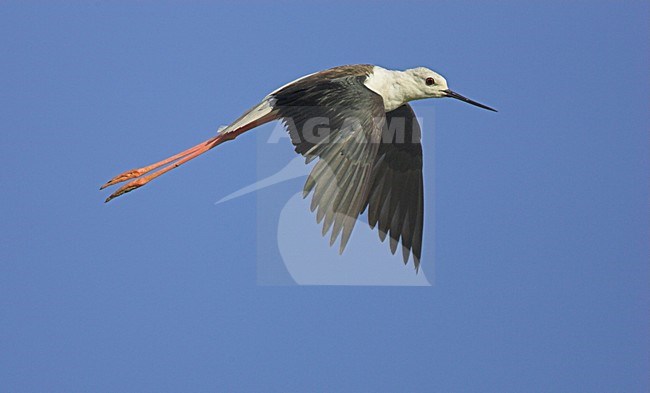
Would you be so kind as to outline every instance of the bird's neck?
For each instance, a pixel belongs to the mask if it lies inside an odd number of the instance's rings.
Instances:
[[[365,86],[379,95],[383,98],[386,113],[391,111],[410,101],[420,98],[419,95],[420,91],[411,77],[402,71],[392,70],[388,70],[381,67],[375,66],[371,75],[369,75],[365,82]]]

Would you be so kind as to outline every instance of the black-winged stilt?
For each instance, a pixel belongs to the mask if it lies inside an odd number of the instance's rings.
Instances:
[[[105,202],[142,186],[159,176],[202,154],[220,144],[269,121],[280,120],[285,123],[296,151],[306,157],[307,162],[319,157],[302,190],[305,197],[313,191],[311,210],[317,210],[317,222],[323,221],[323,236],[331,229],[330,244],[334,243],[340,234],[340,253],[345,248],[358,216],[367,209],[369,225],[373,228],[377,225],[382,242],[389,235],[391,252],[395,253],[400,240],[405,264],[413,254],[414,267],[418,270],[421,254],[423,226],[423,207],[422,149],[420,142],[420,127],[409,102],[418,99],[451,97],[491,111],[495,110],[450,90],[444,77],[433,71],[423,67],[400,71],[394,71],[371,65],[347,65],[333,68],[302,77],[274,91],[215,136],[187,150],[154,164],[122,173],[103,185],[101,189],[134,178],[109,196]],[[148,173],[165,165],[161,170]]]

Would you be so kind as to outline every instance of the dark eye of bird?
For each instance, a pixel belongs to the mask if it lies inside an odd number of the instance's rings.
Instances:
[[[435,83],[434,79],[432,77],[428,77],[425,82],[427,86],[428,85],[434,85]]]

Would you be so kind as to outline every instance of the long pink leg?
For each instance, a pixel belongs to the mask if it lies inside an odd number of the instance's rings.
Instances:
[[[275,119],[275,114],[269,114],[233,131],[226,133],[222,133],[178,154],[156,163],[149,166],[125,172],[117,176],[100,188],[102,189],[111,185],[133,178],[138,178],[120,187],[104,201],[107,202],[119,196],[134,190],[147,184],[152,180],[193,159],[226,141],[234,139],[241,134],[260,125]],[[145,174],[168,163],[170,164],[156,172],[143,176]]]
[[[177,160],[196,151],[212,140],[212,138],[184,151],[165,159],[145,167],[126,171],[116,176],[100,187],[100,190],[121,182],[144,175],[145,174],[164,165]]]

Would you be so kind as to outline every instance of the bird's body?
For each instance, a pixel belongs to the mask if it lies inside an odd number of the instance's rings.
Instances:
[[[421,254],[423,226],[423,205],[422,150],[420,142],[420,128],[414,113],[408,102],[426,98],[453,97],[487,109],[493,110],[449,90],[445,79],[437,73],[422,67],[404,71],[394,71],[371,65],[347,65],[333,68],[302,77],[274,91],[211,139],[174,156],[153,165],[123,173],[105,184],[102,188],[133,178],[139,178],[118,189],[107,201],[141,186],[153,179],[212,148],[253,128],[273,120],[281,120],[287,128],[296,151],[310,161],[319,158],[305,184],[303,192],[304,197],[313,192],[311,210],[316,212],[318,222],[323,222],[323,236],[331,229],[330,244],[341,235],[340,252],[344,249],[359,215],[367,210],[370,227],[377,227],[382,241],[389,235],[391,252],[395,253],[400,239],[405,263],[411,253],[417,270]],[[166,164],[169,165],[157,172],[142,176]]]

